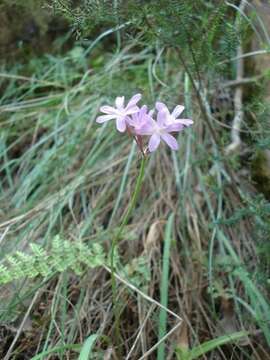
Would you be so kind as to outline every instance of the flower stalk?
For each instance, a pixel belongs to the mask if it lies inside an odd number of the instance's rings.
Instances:
[[[146,156],[143,156],[141,162],[140,170],[137,179],[132,197],[127,210],[120,225],[119,229],[112,241],[112,244],[110,256],[111,280],[113,300],[113,308],[115,320],[116,335],[118,346],[121,342],[120,323],[120,315],[119,308],[117,300],[117,289],[115,273],[116,270],[114,261],[115,255],[115,250],[118,243],[120,239],[124,229],[127,224],[134,209],[139,195],[140,193],[144,176],[147,159]]]

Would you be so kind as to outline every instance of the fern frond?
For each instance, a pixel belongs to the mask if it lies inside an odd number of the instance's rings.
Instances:
[[[106,263],[106,257],[102,247],[100,244],[95,244],[88,246],[81,242],[71,242],[62,238],[58,235],[53,238],[50,251],[46,251],[42,246],[35,244],[30,244],[31,253],[26,253],[19,251],[12,255],[7,255],[1,265],[0,263],[0,284],[4,284],[23,277],[33,278],[37,276],[48,277],[58,272],[63,272],[69,269],[73,270],[78,275],[82,274],[84,265],[84,267],[94,268],[102,265]]]

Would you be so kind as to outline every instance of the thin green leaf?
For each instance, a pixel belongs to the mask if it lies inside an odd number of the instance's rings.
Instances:
[[[169,277],[170,255],[170,251],[172,235],[172,232],[174,216],[172,213],[169,218],[166,226],[164,244],[163,260],[162,273],[161,285],[160,290],[161,294],[161,298],[160,303],[165,307],[167,307],[168,301],[168,286],[169,288],[168,281]],[[162,308],[159,315],[159,340],[163,338],[166,334],[167,320],[167,314],[166,310]],[[162,360],[165,359],[165,345],[163,341],[158,348],[158,360]]]
[[[80,353],[79,358],[78,360],[89,360],[91,359],[90,356],[92,353],[92,349],[98,337],[98,335],[96,334],[92,334],[86,339],[84,343]]]
[[[179,360],[191,360],[196,359],[201,356],[204,355],[210,351],[216,349],[216,348],[231,342],[234,342],[248,335],[248,332],[244,331],[241,331],[233,333],[230,335],[225,335],[208,341],[194,348],[190,351],[184,353],[181,349],[177,348],[177,356]]]
[[[55,353],[61,352],[64,350],[70,350],[79,351],[81,347],[81,345],[79,344],[66,344],[68,345],[58,346],[53,348],[46,351],[41,352],[41,353],[34,356],[31,360],[37,360],[44,359],[45,356]]]

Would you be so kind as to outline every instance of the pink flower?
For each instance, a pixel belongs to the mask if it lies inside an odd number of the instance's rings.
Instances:
[[[166,119],[165,120],[166,123],[169,124],[179,123],[185,126],[189,126],[193,124],[193,121],[190,119],[178,119],[177,117],[183,112],[184,108],[184,106],[178,105],[175,107],[172,113],[170,113],[167,107],[164,103],[160,102],[156,102],[156,109],[159,111],[164,111]]]
[[[129,134],[133,136],[143,154],[145,154],[145,150],[143,148],[143,140],[142,136],[146,135],[150,136],[148,147],[149,151],[152,152],[156,150],[162,139],[171,149],[176,150],[179,148],[176,140],[170,133],[181,132],[184,128],[193,124],[192,119],[180,119],[179,117],[185,107],[178,104],[170,114],[170,112],[165,104],[161,102],[156,102],[157,116],[157,121],[153,119],[154,110],[147,112],[147,106],[145,105],[140,108],[136,105],[141,98],[141,94],[135,94],[130,100],[126,106],[124,104],[124,96],[115,98],[115,107],[107,106],[101,106],[100,111],[106,114],[98,117],[96,120],[99,124],[114,119],[116,120],[116,126],[118,131],[123,132],[127,130]]]
[[[179,119],[177,120],[173,117],[172,119],[168,118],[168,112],[170,116],[170,114],[167,107],[160,107],[157,116],[157,121],[151,118],[141,127],[136,131],[140,135],[150,135],[150,138],[148,146],[150,152],[155,151],[158,147],[162,139],[170,148],[177,151],[179,147],[176,139],[169,133],[174,132],[180,132],[184,127],[193,124],[192,120],[188,119],[181,119],[185,122],[183,122]],[[180,115],[178,113],[176,116]]]
[[[124,96],[120,97],[117,97],[115,101],[115,108],[110,106],[102,106],[99,110],[107,115],[105,115],[99,116],[96,120],[96,122],[101,123],[114,119],[116,120],[116,126],[118,131],[123,132],[125,131],[127,126],[128,116],[138,112],[139,110],[138,106],[136,105],[137,103],[141,98],[141,94],[135,94],[130,100],[127,105],[128,106],[124,106]]]
[[[128,123],[133,129],[132,129],[135,134],[139,134],[140,129],[150,121],[151,121],[151,116],[153,112],[154,111],[149,111],[151,112],[147,113],[147,106],[145,105],[144,104],[140,110],[139,108],[139,111],[131,115],[131,117],[129,117],[127,121]]]

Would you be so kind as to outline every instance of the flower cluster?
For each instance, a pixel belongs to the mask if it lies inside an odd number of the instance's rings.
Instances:
[[[107,106],[101,106],[100,111],[106,114],[98,117],[96,120],[99,124],[113,119],[116,120],[116,127],[119,132],[127,132],[133,135],[142,151],[142,136],[150,136],[148,147],[149,151],[152,152],[156,150],[162,139],[171,149],[176,150],[178,149],[178,144],[175,138],[170,134],[182,131],[184,128],[193,124],[192,119],[180,119],[179,117],[185,108],[179,104],[170,114],[170,112],[165,104],[157,101],[155,107],[157,112],[156,116],[156,120],[154,120],[154,110],[148,111],[147,106],[143,105],[140,109],[137,105],[141,98],[141,94],[135,94],[129,101],[126,106],[124,96],[115,98],[115,107]]]

